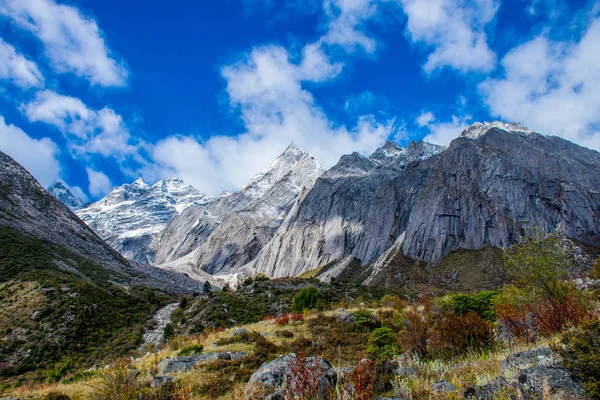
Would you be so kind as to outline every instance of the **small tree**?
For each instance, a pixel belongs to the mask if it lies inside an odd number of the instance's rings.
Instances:
[[[565,286],[562,281],[567,278],[569,267],[572,261],[560,244],[556,235],[552,234],[544,239],[542,231],[536,230],[532,236],[528,237],[520,244],[514,246],[506,252],[505,263],[505,268],[510,277],[520,286],[527,287],[537,290],[547,299],[562,299],[565,295]]]
[[[316,287],[308,287],[300,290],[294,297],[292,307],[292,312],[302,312],[305,310],[309,310],[314,309],[318,305],[320,293]]]

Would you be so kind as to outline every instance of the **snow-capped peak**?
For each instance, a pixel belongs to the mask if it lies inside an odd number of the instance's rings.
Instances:
[[[386,141],[385,145],[374,152],[368,159],[379,165],[389,167],[402,169],[409,163],[418,160],[423,160],[441,152],[446,148],[444,147],[421,141],[419,142],[410,142],[408,147],[404,148],[390,141]]]
[[[322,166],[312,155],[299,149],[292,143],[286,148],[284,152],[273,161],[271,165],[251,179],[251,180],[242,191],[245,195],[256,198],[261,198],[273,185],[284,177],[289,174],[293,183],[300,188],[306,186],[311,186],[316,178],[322,174]]]
[[[83,208],[84,202],[73,194],[69,186],[64,182],[64,181],[60,180],[55,183],[47,188],[48,192],[49,192],[55,197],[74,211]]]
[[[497,128],[503,130],[507,132],[511,132],[534,133],[533,130],[518,123],[510,122],[512,123],[506,123],[498,121],[493,121],[491,122],[482,122],[484,123],[477,122],[473,123],[470,127],[461,132],[460,137],[465,138],[472,139],[476,139],[480,137],[488,131],[493,128]]]

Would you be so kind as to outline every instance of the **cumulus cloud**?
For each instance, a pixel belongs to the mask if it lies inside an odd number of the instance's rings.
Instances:
[[[106,157],[117,157],[135,153],[138,149],[130,143],[130,134],[121,116],[111,109],[107,107],[97,110],[90,109],[80,99],[59,94],[50,90],[45,90],[37,94],[35,99],[21,106],[28,119],[33,122],[43,122],[54,126],[66,135],[69,140],[70,148],[80,153],[89,153],[100,154]]]
[[[87,166],[86,170],[89,182],[89,188],[88,188],[90,195],[98,197],[103,196],[110,192],[113,186],[113,185],[107,175],[102,172],[93,169]]]
[[[69,186],[70,189],[73,195],[81,200],[85,203],[88,202],[88,197],[86,193],[78,186]]]
[[[60,165],[56,158],[59,151],[54,142],[47,138],[39,139],[34,139],[27,135],[24,131],[17,127],[6,123],[4,117],[0,115],[0,150],[13,158],[24,167],[45,187],[57,181],[60,173]]]
[[[80,10],[73,6],[58,4],[52,0],[0,0],[0,14],[8,18],[19,27],[32,33],[43,43],[46,55],[50,61],[54,70],[60,73],[72,73],[85,79],[94,85],[107,86],[124,86],[127,81],[128,71],[123,62],[115,59],[106,45],[105,40],[95,20],[82,14]]]
[[[302,87],[305,81],[321,81],[335,75],[337,68],[323,53],[320,61],[321,69],[307,68],[307,51],[300,63],[294,63],[286,49],[278,46],[267,46],[254,49],[243,61],[224,67],[221,72],[226,81],[231,106],[240,110],[247,131],[237,136],[214,136],[202,143],[190,136],[172,136],[158,143],[153,150],[154,165],[145,172],[154,177],[179,176],[208,194],[216,194],[225,189],[233,189],[241,187],[256,173],[264,168],[292,142],[302,149],[310,152],[327,167],[332,166],[341,155],[355,151],[368,154],[384,143],[392,129],[392,122],[380,123],[371,116],[361,116],[352,129],[334,125],[317,105],[312,94]]]
[[[424,141],[440,145],[448,146],[450,142],[456,138],[464,129],[468,128],[469,124],[470,116],[459,117],[453,115],[450,121],[437,121],[433,113],[424,111],[418,116],[417,121],[418,125],[427,129],[429,133],[425,136]]]
[[[499,5],[497,0],[479,0],[466,2],[449,0],[397,0],[408,18],[407,27],[407,34],[413,43],[424,45],[430,53],[423,67],[426,73],[430,73],[436,70],[446,67],[450,67],[462,72],[489,72],[494,68],[496,59],[495,53],[489,47],[484,29],[493,20]]]
[[[424,111],[417,117],[416,121],[419,127],[424,127],[428,125],[435,120],[435,117],[433,113],[429,111]]]
[[[377,44],[376,41],[365,32],[365,23],[377,14],[380,0],[324,0],[324,6],[325,12],[328,18],[327,31],[321,40],[325,43],[332,45],[339,45],[350,52],[360,48],[364,49],[368,53],[374,53]]]
[[[510,51],[502,60],[503,74],[500,78],[489,78],[479,85],[479,89],[492,114],[507,120],[513,120],[524,124],[542,133],[556,135],[595,149],[600,149],[600,69],[600,54],[597,49],[600,38],[600,19],[594,19],[589,24],[579,41],[553,41],[544,34],[540,35]]]
[[[0,80],[7,80],[24,89],[43,86],[44,79],[36,64],[22,55],[18,53],[14,47],[0,38]]]

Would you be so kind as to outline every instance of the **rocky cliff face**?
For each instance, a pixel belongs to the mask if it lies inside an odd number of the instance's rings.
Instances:
[[[277,277],[294,275],[351,256],[358,258],[364,264],[371,262],[395,244],[406,256],[434,263],[457,248],[476,249],[488,246],[505,247],[516,242],[534,226],[548,232],[559,230],[569,237],[588,243],[597,242],[600,235],[600,153],[576,145],[561,138],[542,136],[516,124],[488,123],[475,125],[464,132],[444,151],[426,144],[412,144],[406,151],[388,144],[369,158],[354,154],[342,157],[339,163],[317,180],[312,190],[299,199],[269,244],[265,246],[251,265],[258,272]]]
[[[62,181],[58,181],[52,185],[47,188],[48,193],[49,192],[64,204],[68,206],[73,212],[80,209],[84,207],[84,202],[73,194],[71,190],[66,183]]]
[[[109,195],[88,207],[77,211],[77,215],[115,249],[128,259],[140,262],[151,262],[153,253],[148,248],[155,237],[166,225],[170,221],[188,207],[204,203],[207,199],[203,194],[191,186],[187,185],[180,179],[170,179],[161,181],[151,186],[138,179],[135,183],[123,185],[114,189]]]
[[[155,264],[169,264],[183,258],[190,264],[212,274],[227,274],[235,271],[253,259],[269,241],[289,211],[293,203],[302,191],[311,187],[322,172],[322,168],[312,155],[302,151],[292,145],[285,150],[270,166],[251,180],[248,185],[239,192],[224,195],[197,207],[190,207],[169,223],[165,230],[158,236],[154,246],[156,252],[154,260]]]

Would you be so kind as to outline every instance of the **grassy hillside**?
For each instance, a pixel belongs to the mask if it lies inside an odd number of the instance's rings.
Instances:
[[[40,380],[57,379],[68,371],[86,367],[125,354],[134,349],[140,341],[144,323],[165,299],[154,294],[151,290],[138,287],[125,288],[115,285],[122,277],[81,256],[5,227],[0,227],[0,302],[3,306],[0,312],[0,378],[5,379],[15,375],[21,375],[21,379]]]

